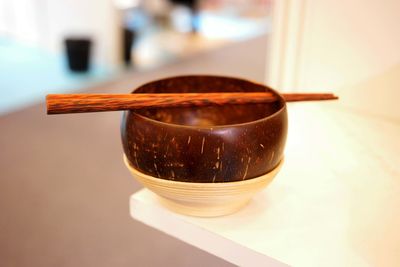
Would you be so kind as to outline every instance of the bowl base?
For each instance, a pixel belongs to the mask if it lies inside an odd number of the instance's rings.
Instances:
[[[232,214],[238,211],[249,203],[251,199],[245,199],[237,201],[224,202],[220,203],[195,203],[186,202],[175,200],[171,200],[158,195],[157,196],[160,204],[166,208],[174,212],[184,215],[192,216],[197,217],[217,217]]]
[[[125,154],[124,159],[125,164],[135,178],[143,185],[157,195],[161,204],[168,209],[181,214],[200,217],[214,217],[226,215],[236,212],[247,204],[255,194],[265,188],[271,182],[282,166],[283,160],[271,171],[261,176],[242,181],[219,183],[198,183],[175,181],[158,178],[147,175],[133,168],[130,164]]]

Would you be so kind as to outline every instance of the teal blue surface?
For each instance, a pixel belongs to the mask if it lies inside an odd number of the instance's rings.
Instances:
[[[89,72],[84,74],[74,73],[70,72],[67,68],[65,57],[60,54],[53,54],[37,47],[33,47],[10,40],[4,38],[0,38],[0,115],[6,113],[43,101],[47,93],[67,93],[77,91],[96,83],[112,78],[115,72],[104,67],[98,66],[93,66]]]

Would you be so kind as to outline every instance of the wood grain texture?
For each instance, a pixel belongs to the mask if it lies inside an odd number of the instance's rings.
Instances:
[[[58,114],[75,113],[96,112],[109,111],[128,110],[148,108],[187,106],[197,106],[216,105],[237,104],[274,102],[277,98],[272,92],[234,92],[230,93],[167,93],[147,94],[143,93],[139,94],[50,94],[46,96],[47,114]],[[286,101],[302,101],[325,100],[337,99],[337,97],[330,93],[291,93],[282,95]]]

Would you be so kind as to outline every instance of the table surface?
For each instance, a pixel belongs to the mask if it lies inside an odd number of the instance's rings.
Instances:
[[[301,266],[395,266],[400,264],[400,182],[400,108],[392,104],[399,95],[400,75],[400,65],[362,84],[338,90],[342,100],[333,102],[289,103],[289,131],[283,168],[271,184],[254,198],[248,206],[233,215],[215,218],[200,218],[177,215],[163,208],[152,193],[144,188],[131,196],[130,205],[132,217],[146,224],[240,266],[290,265]],[[376,89],[378,85],[385,85],[377,94]],[[362,91],[364,98],[358,98]]]

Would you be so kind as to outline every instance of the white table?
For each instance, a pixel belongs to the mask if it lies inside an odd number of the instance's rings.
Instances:
[[[400,265],[400,112],[399,107],[388,106],[387,113],[381,112],[384,107],[383,100],[373,97],[376,84],[385,84],[385,88],[380,91],[387,103],[395,103],[394,98],[399,100],[400,66],[379,78],[354,88],[347,88],[341,91],[341,101],[320,103],[289,103],[289,132],[285,154],[285,162],[283,168],[269,187],[256,196],[250,204],[236,214],[217,218],[196,218],[175,214],[161,207],[152,193],[145,189],[131,195],[130,208],[132,217],[146,224],[237,265],[244,266],[278,266],[282,265],[307,266],[396,266]],[[354,95],[357,91],[366,93],[367,97],[358,101],[356,106],[350,104],[358,98]],[[380,109],[370,105],[378,100]]]

